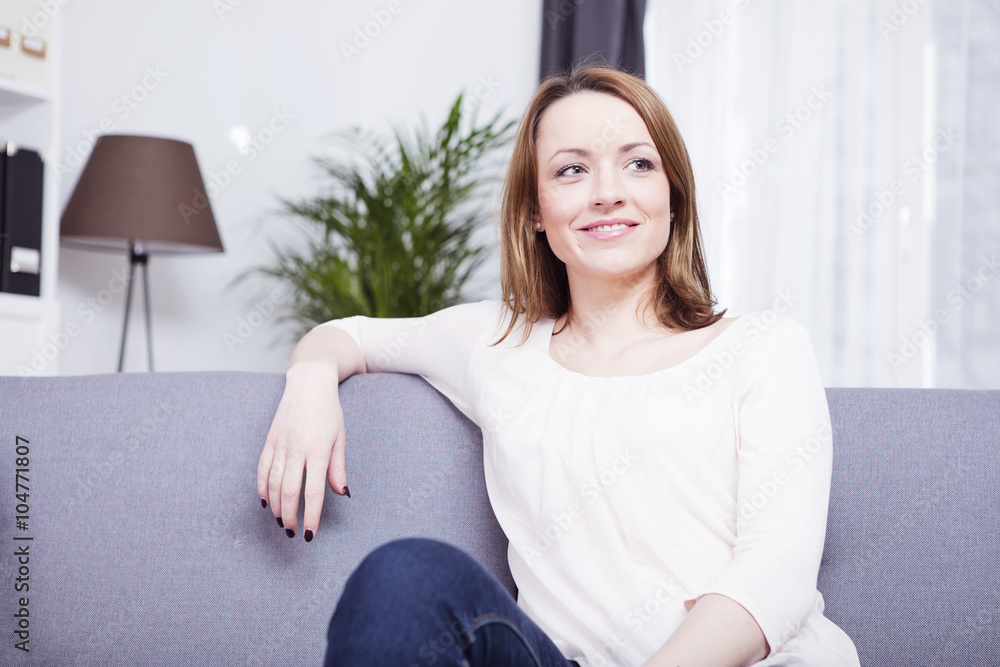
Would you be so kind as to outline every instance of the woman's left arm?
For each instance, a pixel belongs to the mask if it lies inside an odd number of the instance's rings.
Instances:
[[[699,599],[689,611],[685,619],[668,640],[651,658],[644,663],[644,667],[742,667],[754,664],[767,656],[769,649],[764,635],[751,614],[736,602],[725,596],[716,594],[707,594]],[[720,628],[725,628],[725,632],[720,632]]]
[[[769,656],[791,637],[817,605],[816,583],[824,544],[832,464],[832,437],[826,394],[808,331],[786,316],[778,316],[751,346],[761,346],[759,354],[743,356],[749,365],[743,369],[754,378],[738,401],[737,424],[738,479],[736,493],[736,529],[732,560],[722,573],[686,602],[687,617],[663,647],[646,664],[651,666],[750,665]]]

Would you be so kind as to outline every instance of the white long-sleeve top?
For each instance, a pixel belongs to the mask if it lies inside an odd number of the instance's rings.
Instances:
[[[483,430],[486,485],[493,510],[509,541],[508,560],[518,591],[518,606],[547,633],[564,655],[586,667],[643,665],[667,640],[699,595],[722,593],[746,608],[762,629],[772,652],[759,666],[859,666],[857,655],[849,636],[823,616],[823,598],[815,587],[824,541],[831,472],[831,428],[825,392],[808,332],[787,316],[768,311],[744,314],[693,356],[672,367],[637,376],[611,377],[586,376],[561,366],[548,353],[555,320],[541,318],[521,345],[523,318],[505,341],[495,346],[506,311],[498,300],[450,307],[427,317],[402,319],[354,317],[326,322],[351,334],[363,352],[368,370],[422,375]]]

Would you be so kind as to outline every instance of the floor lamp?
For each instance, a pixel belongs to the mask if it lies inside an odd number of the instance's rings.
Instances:
[[[102,251],[120,252],[127,251],[130,258],[117,371],[122,372],[133,289],[137,266],[143,277],[143,302],[147,338],[148,370],[153,371],[151,321],[147,264],[150,255],[222,252],[223,248],[192,144],[170,139],[129,135],[106,135],[98,138],[62,215],[60,233],[62,246]]]

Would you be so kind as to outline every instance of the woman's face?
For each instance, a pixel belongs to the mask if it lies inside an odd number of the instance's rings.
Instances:
[[[606,93],[584,92],[571,95],[552,104],[541,116],[536,139],[539,206],[543,231],[554,254],[565,264],[572,283],[573,278],[650,281],[655,273],[655,261],[666,246],[670,231],[670,186],[658,153],[643,120],[627,102]]]

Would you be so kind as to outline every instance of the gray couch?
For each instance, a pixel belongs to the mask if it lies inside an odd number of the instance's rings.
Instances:
[[[398,374],[351,377],[340,391],[347,418],[349,499],[328,492],[320,529],[314,542],[287,538],[257,498],[254,479],[259,453],[284,384],[280,374],[205,372],[50,378],[0,378],[0,526],[1,665],[316,665],[324,655],[326,626],[345,579],[366,554],[384,542],[408,535],[433,536],[468,550],[515,592],[505,561],[505,540],[485,498],[480,432],[422,379]],[[827,544],[819,582],[830,616],[854,638],[864,665],[1000,665],[1000,391],[830,389],[835,455]],[[16,467],[27,468],[28,497],[16,498]],[[18,624],[27,622],[29,653],[16,649]]]

